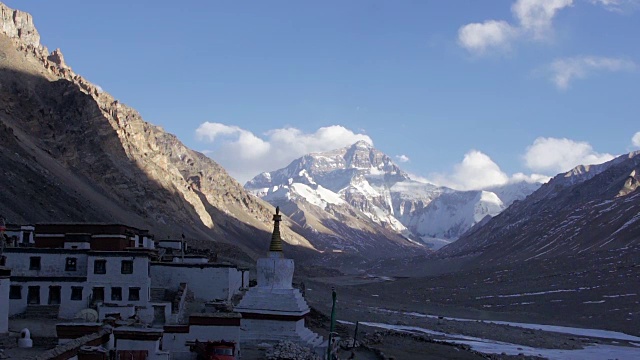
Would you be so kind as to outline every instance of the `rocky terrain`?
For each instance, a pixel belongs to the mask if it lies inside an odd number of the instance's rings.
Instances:
[[[318,246],[342,250],[362,251],[365,246],[372,244],[378,245],[375,239],[365,240],[379,234],[398,243],[406,243],[407,238],[435,250],[455,240],[487,216],[496,216],[515,200],[520,200],[539,188],[539,183],[511,183],[484,191],[458,191],[424,182],[414,180],[387,156],[365,141],[360,141],[350,146],[327,152],[310,154],[295,160],[285,168],[258,175],[244,185],[246,189],[275,205],[280,205],[285,213],[302,226],[312,231],[307,237],[325,237],[327,241],[319,241]],[[341,242],[328,240],[342,238]],[[362,239],[364,229],[366,239]]]
[[[559,174],[525,200],[514,204],[504,212],[482,226],[472,230],[455,243],[443,248],[438,257],[451,258],[467,257],[479,265],[497,265],[529,260],[562,256],[567,257],[608,250],[625,252],[630,248],[640,245],[640,194],[637,190],[640,177],[640,152],[633,152],[597,166],[580,166],[567,173]]]
[[[267,248],[273,210],[269,204],[249,194],[216,163],[202,154],[187,148],[174,136],[143,120],[140,115],[73,71],[59,49],[51,52],[40,43],[40,37],[29,14],[11,9],[0,3],[0,162],[3,166],[3,175],[0,179],[0,212],[12,223],[61,222],[118,222],[149,229],[159,238],[178,237],[183,233],[190,239],[214,241],[220,250],[232,257],[240,253],[254,256]],[[296,231],[295,223],[287,221],[284,239],[295,254],[317,253],[308,241]]]

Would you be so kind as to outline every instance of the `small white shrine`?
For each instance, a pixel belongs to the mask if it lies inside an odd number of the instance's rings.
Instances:
[[[282,218],[277,207],[276,213],[273,217],[274,228],[267,257],[258,259],[257,264],[257,286],[250,288],[238,305],[235,307],[234,311],[242,314],[241,327],[241,343],[257,343],[267,341],[274,341],[287,340],[314,347],[322,346],[323,338],[305,327],[304,318],[310,311],[309,307],[299,290],[292,287],[292,282],[294,271],[294,260],[284,258],[279,225]]]

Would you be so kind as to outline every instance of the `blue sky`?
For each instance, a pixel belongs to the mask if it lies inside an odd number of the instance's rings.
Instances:
[[[599,162],[640,147],[640,134],[633,143],[632,139],[640,129],[640,0],[590,0],[318,1],[134,1],[4,1],[8,6],[30,12],[47,48],[60,48],[72,69],[141,113],[145,119],[178,136],[188,146],[205,152],[243,182],[260,171],[275,170],[306,151],[319,151],[363,139],[372,140],[377,148],[395,158],[407,172],[456,188],[476,188],[513,180],[514,173],[552,175],[583,162]]]

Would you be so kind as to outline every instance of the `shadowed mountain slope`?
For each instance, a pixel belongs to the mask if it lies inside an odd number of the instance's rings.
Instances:
[[[0,2],[0,160],[4,173],[0,180],[0,212],[12,223],[61,222],[119,222],[150,229],[158,238],[179,237],[183,232],[190,239],[214,240],[223,255],[247,259],[243,252],[252,256],[260,255],[268,246],[273,208],[265,202],[249,194],[216,163],[202,154],[187,148],[173,135],[143,120],[139,114],[72,71],[59,50],[50,53],[40,42],[30,14],[10,9]],[[315,253],[311,244],[292,229],[284,232],[283,237],[292,252],[298,255]],[[284,225],[288,228],[296,225],[287,220]]]
[[[617,250],[621,251],[640,245],[640,192],[638,188],[640,180],[640,152],[634,152],[614,159],[604,164],[592,166],[580,166],[567,173],[558,175],[523,201],[516,202],[505,211],[482,226],[473,229],[456,242],[443,248],[437,255],[449,258],[468,258],[477,264],[496,265],[517,261],[573,255],[598,251]]]

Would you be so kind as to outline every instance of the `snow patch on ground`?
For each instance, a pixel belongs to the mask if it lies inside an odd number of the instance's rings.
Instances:
[[[514,294],[500,295],[492,295],[476,297],[476,300],[482,299],[495,298],[510,298],[514,297],[533,296],[549,294],[553,293],[572,292],[576,292],[580,291],[594,289],[600,286],[595,287],[583,287],[576,289],[563,289],[544,291]]]
[[[449,334],[418,327],[397,325],[369,322],[360,322],[361,325],[403,332],[416,333],[420,333],[447,338],[440,341],[446,342],[469,345],[473,350],[487,354],[498,354],[517,355],[522,354],[528,356],[538,356],[547,358],[551,360],[579,360],[614,359],[631,359],[640,357],[640,352],[637,348],[631,347],[608,345],[595,344],[589,345],[582,349],[569,350],[555,349],[537,348],[504,342],[455,334]]]
[[[501,325],[507,325],[521,328],[554,332],[573,335],[590,337],[614,340],[635,341],[640,341],[640,337],[629,335],[624,333],[606,330],[568,327],[552,325],[537,324],[513,322],[486,320],[480,320],[460,318],[450,317],[442,317],[435,315],[425,314],[414,312],[401,312],[384,309],[375,309],[381,312],[401,314],[411,316],[437,319],[441,318],[446,320],[457,321],[467,321],[489,323]]]

